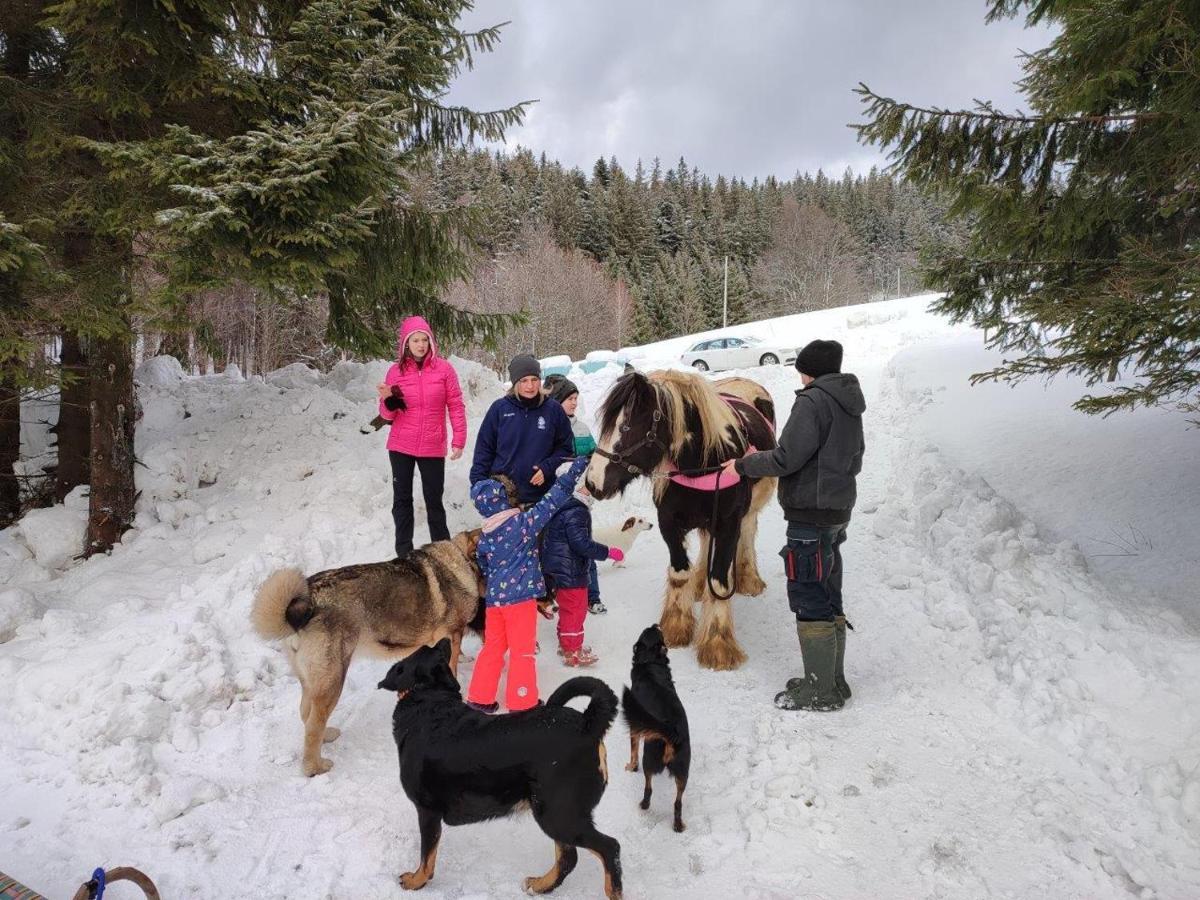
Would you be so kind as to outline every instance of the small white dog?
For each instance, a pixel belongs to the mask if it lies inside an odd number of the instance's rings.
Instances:
[[[640,517],[633,516],[628,518],[618,526],[599,527],[594,529],[593,538],[596,542],[612,547],[618,547],[624,554],[628,553],[638,535],[642,532],[652,530],[653,524]],[[614,566],[623,566],[623,563],[614,563]]]

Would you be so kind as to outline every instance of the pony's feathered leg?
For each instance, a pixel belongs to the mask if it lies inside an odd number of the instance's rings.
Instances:
[[[730,601],[711,598],[704,602],[697,645],[697,659],[700,665],[706,668],[717,670],[731,670],[739,667],[748,659],[734,636],[732,613]]]
[[[737,548],[735,564],[735,574],[738,592],[750,596],[759,596],[767,587],[758,570],[756,550],[755,546],[759,511],[767,503],[774,492],[775,479],[763,479],[754,485],[750,509],[743,520]]]
[[[718,599],[708,591],[705,596],[697,645],[697,659],[702,667],[718,670],[736,669],[748,659],[735,638],[730,601]],[[716,543],[713,564],[713,587],[721,594],[727,593],[730,587],[730,580],[740,532],[739,524],[736,520],[731,522],[719,522],[717,532],[712,538]],[[703,564],[708,563],[705,555]]]
[[[699,550],[695,561],[691,568],[688,589],[689,595],[693,602],[703,603],[712,598],[707,576],[707,563],[711,539],[707,530],[698,528],[697,533],[699,537]]]
[[[692,607],[693,595],[689,584],[691,577],[684,533],[671,522],[660,517],[660,530],[669,550],[670,558],[667,574],[667,583],[660,623],[664,641],[670,647],[681,647],[691,644],[695,628],[695,618]]]

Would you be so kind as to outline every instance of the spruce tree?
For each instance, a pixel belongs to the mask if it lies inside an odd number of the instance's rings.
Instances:
[[[237,279],[266,292],[327,293],[330,342],[363,353],[390,353],[395,323],[404,313],[423,312],[447,341],[494,337],[509,319],[467,314],[440,301],[441,288],[469,271],[476,220],[470,208],[427,200],[416,177],[430,153],[475,137],[496,140],[522,115],[520,106],[482,115],[441,102],[454,75],[499,39],[494,28],[467,35],[457,27],[468,0],[319,0],[247,4],[234,0],[191,0],[138,6],[63,0],[56,3],[29,2],[4,7],[5,78],[0,84],[5,110],[17,110],[17,153],[7,146],[1,158],[27,160],[20,173],[25,189],[7,195],[4,213],[28,234],[60,280],[55,286],[71,326],[87,336],[91,363],[91,502],[87,550],[106,551],[133,521],[133,454],[132,329],[135,318],[182,310],[189,295]],[[160,287],[151,295],[133,290],[135,273],[154,267]],[[25,71],[11,72],[12,48],[33,44]]]
[[[928,269],[929,284],[948,293],[934,305],[956,321],[969,321],[986,330],[988,344],[1014,356],[976,379],[1016,380],[1065,372],[1083,375],[1089,386],[1126,372],[1132,383],[1084,395],[1075,405],[1090,414],[1175,401],[1193,411],[1200,407],[1200,186],[1197,176],[1200,121],[1200,5],[1173,0],[992,0],[989,21],[1026,11],[1028,24],[1051,23],[1057,32],[1049,46],[1026,57],[1021,85],[1032,111],[1006,113],[985,102],[968,111],[915,107],[859,87],[869,122],[858,127],[862,140],[890,148],[898,171],[915,184],[950,197],[952,214],[970,224],[966,250],[934,253]]]

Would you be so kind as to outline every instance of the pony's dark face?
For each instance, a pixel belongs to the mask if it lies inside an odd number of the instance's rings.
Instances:
[[[587,489],[597,499],[607,499],[619,493],[638,475],[651,472],[663,460],[670,437],[669,426],[660,409],[655,389],[644,375],[634,372],[622,376],[614,384],[600,409],[600,435],[597,445],[598,450],[592,457],[584,476]]]
[[[660,626],[655,624],[645,628],[633,646],[633,665],[655,662],[665,662],[668,658],[668,651],[663,638]]]
[[[460,687],[449,666],[451,643],[448,638],[443,638],[436,646],[420,648],[404,659],[394,664],[383,679],[378,684],[378,688],[396,692],[402,700],[415,691],[434,689],[459,693]]]

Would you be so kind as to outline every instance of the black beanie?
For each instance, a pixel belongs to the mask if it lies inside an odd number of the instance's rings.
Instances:
[[[532,356],[528,354],[519,354],[512,359],[508,366],[510,381],[515,385],[520,379],[532,375],[541,377],[541,370],[539,362]]]
[[[843,348],[839,342],[831,340],[814,340],[809,343],[798,353],[795,366],[800,373],[816,378],[826,375],[840,372],[843,355]]]
[[[571,381],[565,378],[560,378],[553,386],[549,396],[561,404],[571,396],[579,392],[577,386]]]

